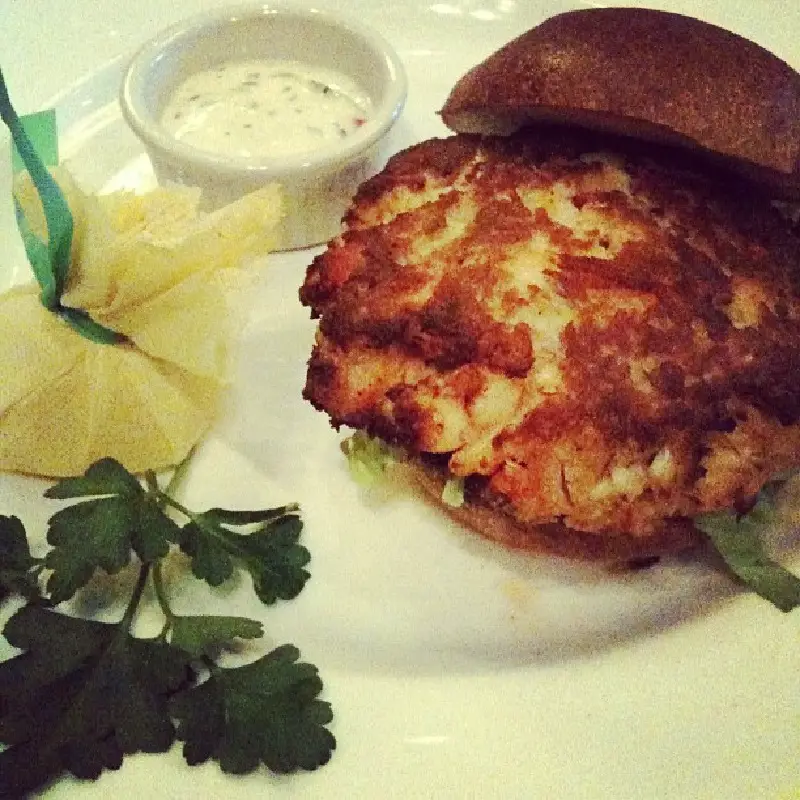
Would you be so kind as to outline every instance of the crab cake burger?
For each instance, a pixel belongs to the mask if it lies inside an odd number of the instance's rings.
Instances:
[[[401,448],[421,484],[436,498],[454,481],[463,488],[463,502],[447,508],[465,524],[511,547],[608,560],[641,558],[691,548],[698,540],[691,519],[700,513],[729,508],[745,509],[769,478],[800,463],[800,241],[770,199],[800,197],[800,76],[768,52],[718,28],[678,15],[630,9],[596,9],[557,16],[500,50],[457,83],[441,114],[458,134],[419,144],[393,157],[383,172],[362,185],[344,221],[344,231],[309,267],[300,297],[320,321],[303,395],[338,427],[346,425]],[[705,59],[717,72],[709,84]]]

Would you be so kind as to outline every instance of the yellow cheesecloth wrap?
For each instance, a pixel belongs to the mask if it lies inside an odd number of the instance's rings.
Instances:
[[[83,193],[63,169],[52,170],[71,208],[74,224],[70,272],[61,304],[85,310],[97,322],[127,337],[123,344],[101,344],[84,337],[40,304],[38,284],[16,287],[0,295],[0,469],[56,477],[80,474],[97,459],[112,456],[133,472],[162,469],[179,463],[208,429],[214,419],[228,375],[233,333],[238,329],[233,301],[248,278],[241,265],[275,246],[274,236],[281,213],[280,188],[270,185],[208,215],[198,211],[199,191],[180,187],[160,188],[142,195],[124,191],[102,196]],[[15,194],[33,231],[46,241],[46,228],[37,193],[26,172],[15,183]]]

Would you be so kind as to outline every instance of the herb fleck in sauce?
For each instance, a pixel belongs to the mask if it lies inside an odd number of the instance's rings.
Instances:
[[[346,138],[364,123],[369,111],[369,99],[352,80],[336,72],[295,62],[256,61],[229,62],[191,76],[175,90],[162,114],[161,124],[177,138],[202,150],[233,156],[270,156],[309,151]]]

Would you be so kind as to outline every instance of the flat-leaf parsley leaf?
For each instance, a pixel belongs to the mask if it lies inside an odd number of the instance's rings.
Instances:
[[[46,566],[53,571],[46,586],[54,603],[58,603],[71,598],[77,590],[87,582],[98,567],[112,574],[129,564],[132,549],[143,562],[155,561],[168,553],[170,542],[176,542],[180,535],[180,527],[161,509],[162,499],[159,491],[148,491],[114,459],[104,459],[88,467],[84,476],[64,479],[46,491],[45,497],[58,499],[92,498],[61,509],[50,518],[47,539],[53,548],[46,557]]]
[[[37,580],[41,567],[41,562],[31,556],[24,526],[18,517],[0,516],[0,601],[10,594],[18,594],[32,601],[40,595]]]
[[[240,617],[203,615],[193,616],[173,615],[172,620],[170,642],[196,658],[209,654],[219,647],[236,639],[256,639],[263,636],[263,627],[260,622],[247,618]]]
[[[251,664],[231,669],[214,668],[204,683],[177,696],[172,702],[172,712],[179,719],[178,736],[185,742],[184,754],[189,764],[201,763],[211,758],[218,760],[223,771],[234,773],[250,772],[262,761],[271,770],[278,773],[292,772],[299,768],[312,770],[328,762],[335,744],[332,734],[323,726],[332,720],[331,705],[317,699],[322,683],[313,664],[298,662],[299,652],[294,646],[284,645]]]
[[[246,511],[232,512],[214,508],[201,514],[192,514],[192,521],[181,530],[180,547],[192,558],[192,569],[196,577],[206,580],[212,586],[218,585],[232,575],[235,566],[241,566],[250,573],[256,593],[264,604],[273,604],[277,599],[292,600],[302,589],[310,575],[305,568],[310,558],[308,550],[297,542],[303,526],[294,506],[287,506],[267,513]],[[251,527],[250,532],[244,535],[233,528]]]
[[[0,754],[0,796],[21,796],[35,790],[66,769],[78,778],[97,778],[105,768],[118,768],[125,753],[167,751],[174,741],[174,728],[166,706],[166,698],[191,680],[189,655],[162,642],[132,638],[123,626],[73,618],[42,607],[28,605],[16,613],[3,630],[10,643],[25,653],[0,664],[0,741],[10,746]]]

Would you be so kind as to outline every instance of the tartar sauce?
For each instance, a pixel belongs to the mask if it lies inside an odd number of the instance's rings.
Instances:
[[[212,69],[193,74],[174,91],[162,113],[161,124],[177,138],[202,150],[233,156],[277,156],[308,151],[347,137],[365,122],[369,110],[369,98],[353,81],[337,72],[292,61],[248,60],[221,64]]]

